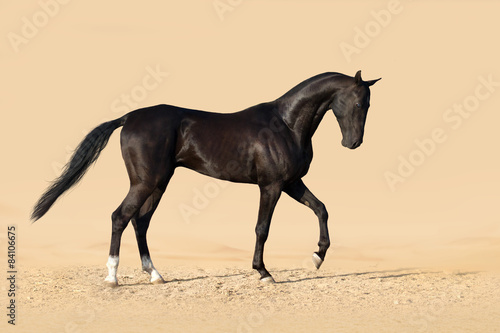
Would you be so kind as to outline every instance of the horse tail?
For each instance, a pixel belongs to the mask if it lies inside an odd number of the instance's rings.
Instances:
[[[77,147],[70,160],[65,166],[61,175],[56,179],[53,182],[37,202],[33,210],[31,217],[33,222],[41,218],[51,207],[60,196],[66,191],[80,181],[90,166],[96,161],[100,154],[107,144],[112,133],[118,128],[124,125],[128,115],[123,116],[123,117],[101,124],[90,132]]]

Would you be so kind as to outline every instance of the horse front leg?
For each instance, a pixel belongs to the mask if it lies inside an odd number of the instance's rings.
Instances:
[[[253,268],[259,272],[261,276],[260,280],[263,282],[274,282],[273,278],[266,268],[263,259],[264,245],[268,237],[272,215],[281,194],[281,186],[278,185],[260,186],[260,202],[257,225],[255,229],[256,235],[256,243],[253,261]]]
[[[319,250],[313,254],[313,262],[318,270],[325,259],[326,253],[330,245],[330,241],[328,227],[327,223],[328,219],[328,213],[324,204],[311,193],[300,179],[284,188],[284,190],[289,196],[313,210],[313,212],[318,216],[320,231],[320,236],[318,244]]]

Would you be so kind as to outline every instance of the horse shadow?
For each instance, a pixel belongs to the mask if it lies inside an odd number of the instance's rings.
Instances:
[[[358,272],[339,274],[322,275],[303,277],[281,281],[275,282],[278,284],[289,284],[298,283],[306,281],[330,279],[345,278],[361,276],[370,275],[376,275],[374,276],[370,276],[366,279],[382,279],[397,278],[414,275],[418,275],[427,274],[431,272],[425,271],[413,271],[419,268],[400,268],[402,269],[384,270],[374,270],[362,272]],[[298,272],[303,272],[305,269],[294,269],[290,270],[283,270],[277,272],[283,273],[295,271]]]
[[[165,283],[166,285],[174,283],[178,283],[193,282],[193,281],[210,279],[219,278],[229,278],[239,276],[248,276],[248,273],[231,273],[233,274],[211,275],[202,275],[193,277],[185,278],[175,278],[166,280]],[[121,287],[130,287],[149,286],[152,284],[146,280],[137,282],[122,284]],[[146,273],[144,277],[147,277]]]

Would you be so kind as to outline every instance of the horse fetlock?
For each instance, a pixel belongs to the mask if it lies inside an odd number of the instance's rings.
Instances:
[[[320,248],[320,253],[326,253],[326,252],[330,246],[331,245],[330,240],[322,240],[318,242],[319,250]],[[324,258],[324,255],[323,256]]]
[[[113,288],[118,286],[117,275],[117,270],[119,262],[119,257],[117,256],[113,256],[109,255],[108,260],[106,265],[108,269],[108,275],[105,279],[105,283],[108,287],[112,287]]]

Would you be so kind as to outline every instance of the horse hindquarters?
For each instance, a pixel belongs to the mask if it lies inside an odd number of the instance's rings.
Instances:
[[[130,180],[130,188],[128,194],[120,205],[112,214],[112,232],[108,264],[108,275],[105,281],[112,286],[117,286],[116,270],[118,266],[121,237],[130,220],[132,219],[135,231],[143,269],[151,274],[151,283],[163,282],[161,275],[157,272],[152,263],[147,245],[146,234],[153,214],[166,188],[175,168],[174,160],[176,131],[163,112],[150,112],[146,110],[142,113],[138,112],[130,116],[125,124],[121,134],[122,153]],[[167,123],[171,126],[161,126]]]

